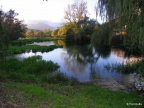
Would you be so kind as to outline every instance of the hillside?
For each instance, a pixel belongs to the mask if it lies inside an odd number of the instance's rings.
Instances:
[[[53,22],[41,20],[36,20],[34,21],[27,21],[26,24],[27,22],[27,27],[30,29],[35,29],[39,30],[48,29],[53,30],[60,26],[62,24],[59,22]]]

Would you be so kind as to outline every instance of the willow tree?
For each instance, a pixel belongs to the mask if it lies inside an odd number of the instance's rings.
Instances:
[[[142,0],[98,0],[98,3],[96,7],[96,14],[101,16],[104,20],[109,21],[109,22],[115,19],[117,19],[118,24],[121,28],[125,26],[126,28],[126,35],[124,37],[124,45],[127,49],[132,52],[131,53],[139,51],[144,53],[144,1]]]

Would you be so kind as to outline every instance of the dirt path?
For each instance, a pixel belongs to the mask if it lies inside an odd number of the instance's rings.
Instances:
[[[109,80],[101,79],[97,79],[94,81],[94,85],[99,86],[103,88],[104,88],[114,91],[128,91],[128,89],[123,85],[114,80]]]
[[[20,108],[19,105],[18,105],[15,103],[11,101],[12,96],[16,95],[17,94],[13,91],[11,91],[1,85],[0,86],[0,108]],[[24,107],[21,108],[28,108],[24,106]]]

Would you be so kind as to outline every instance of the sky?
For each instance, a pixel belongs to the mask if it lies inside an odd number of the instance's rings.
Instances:
[[[1,5],[3,10],[5,11],[9,11],[7,10],[11,9],[15,10],[16,13],[20,13],[19,14],[17,18],[21,19],[19,20],[24,20],[26,22],[33,20],[44,20],[52,22],[61,22],[64,16],[64,11],[67,7],[68,4],[72,4],[72,3],[77,0],[48,0],[48,3],[47,1],[39,0],[0,0],[0,5]],[[89,15],[90,18],[96,18],[95,11],[94,12],[94,7],[95,5],[97,0],[85,0],[83,1],[87,1],[87,3]],[[98,20],[100,22],[101,22],[99,18]]]

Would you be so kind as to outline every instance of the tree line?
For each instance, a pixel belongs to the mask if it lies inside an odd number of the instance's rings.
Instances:
[[[36,38],[47,37],[51,37],[51,35],[52,31],[50,29],[36,30],[32,29],[28,29],[25,33],[25,38]]]
[[[144,31],[143,33],[144,27],[144,1],[142,0],[98,0],[98,2],[96,6],[95,7],[97,17],[99,14],[103,20],[106,22],[100,25],[96,20],[88,18],[87,2],[86,2],[82,0],[78,0],[78,1],[73,3],[73,4],[68,5],[65,11],[64,21],[63,24],[60,28],[56,29],[55,33],[58,35],[63,35],[65,36],[67,41],[70,41],[78,43],[86,43],[91,42],[95,44],[96,46],[100,45],[107,46],[117,45],[125,49],[128,53],[132,54],[136,53],[140,54],[144,53]]]
[[[68,5],[64,12],[65,12],[65,16],[64,17],[62,26],[56,29],[52,32],[52,36],[64,36],[66,40],[66,41],[74,43],[82,44],[87,43],[89,43],[91,39],[91,36],[92,34],[99,24],[96,19],[91,19],[88,17],[87,2],[86,2],[82,0],[79,0],[73,3]]]

